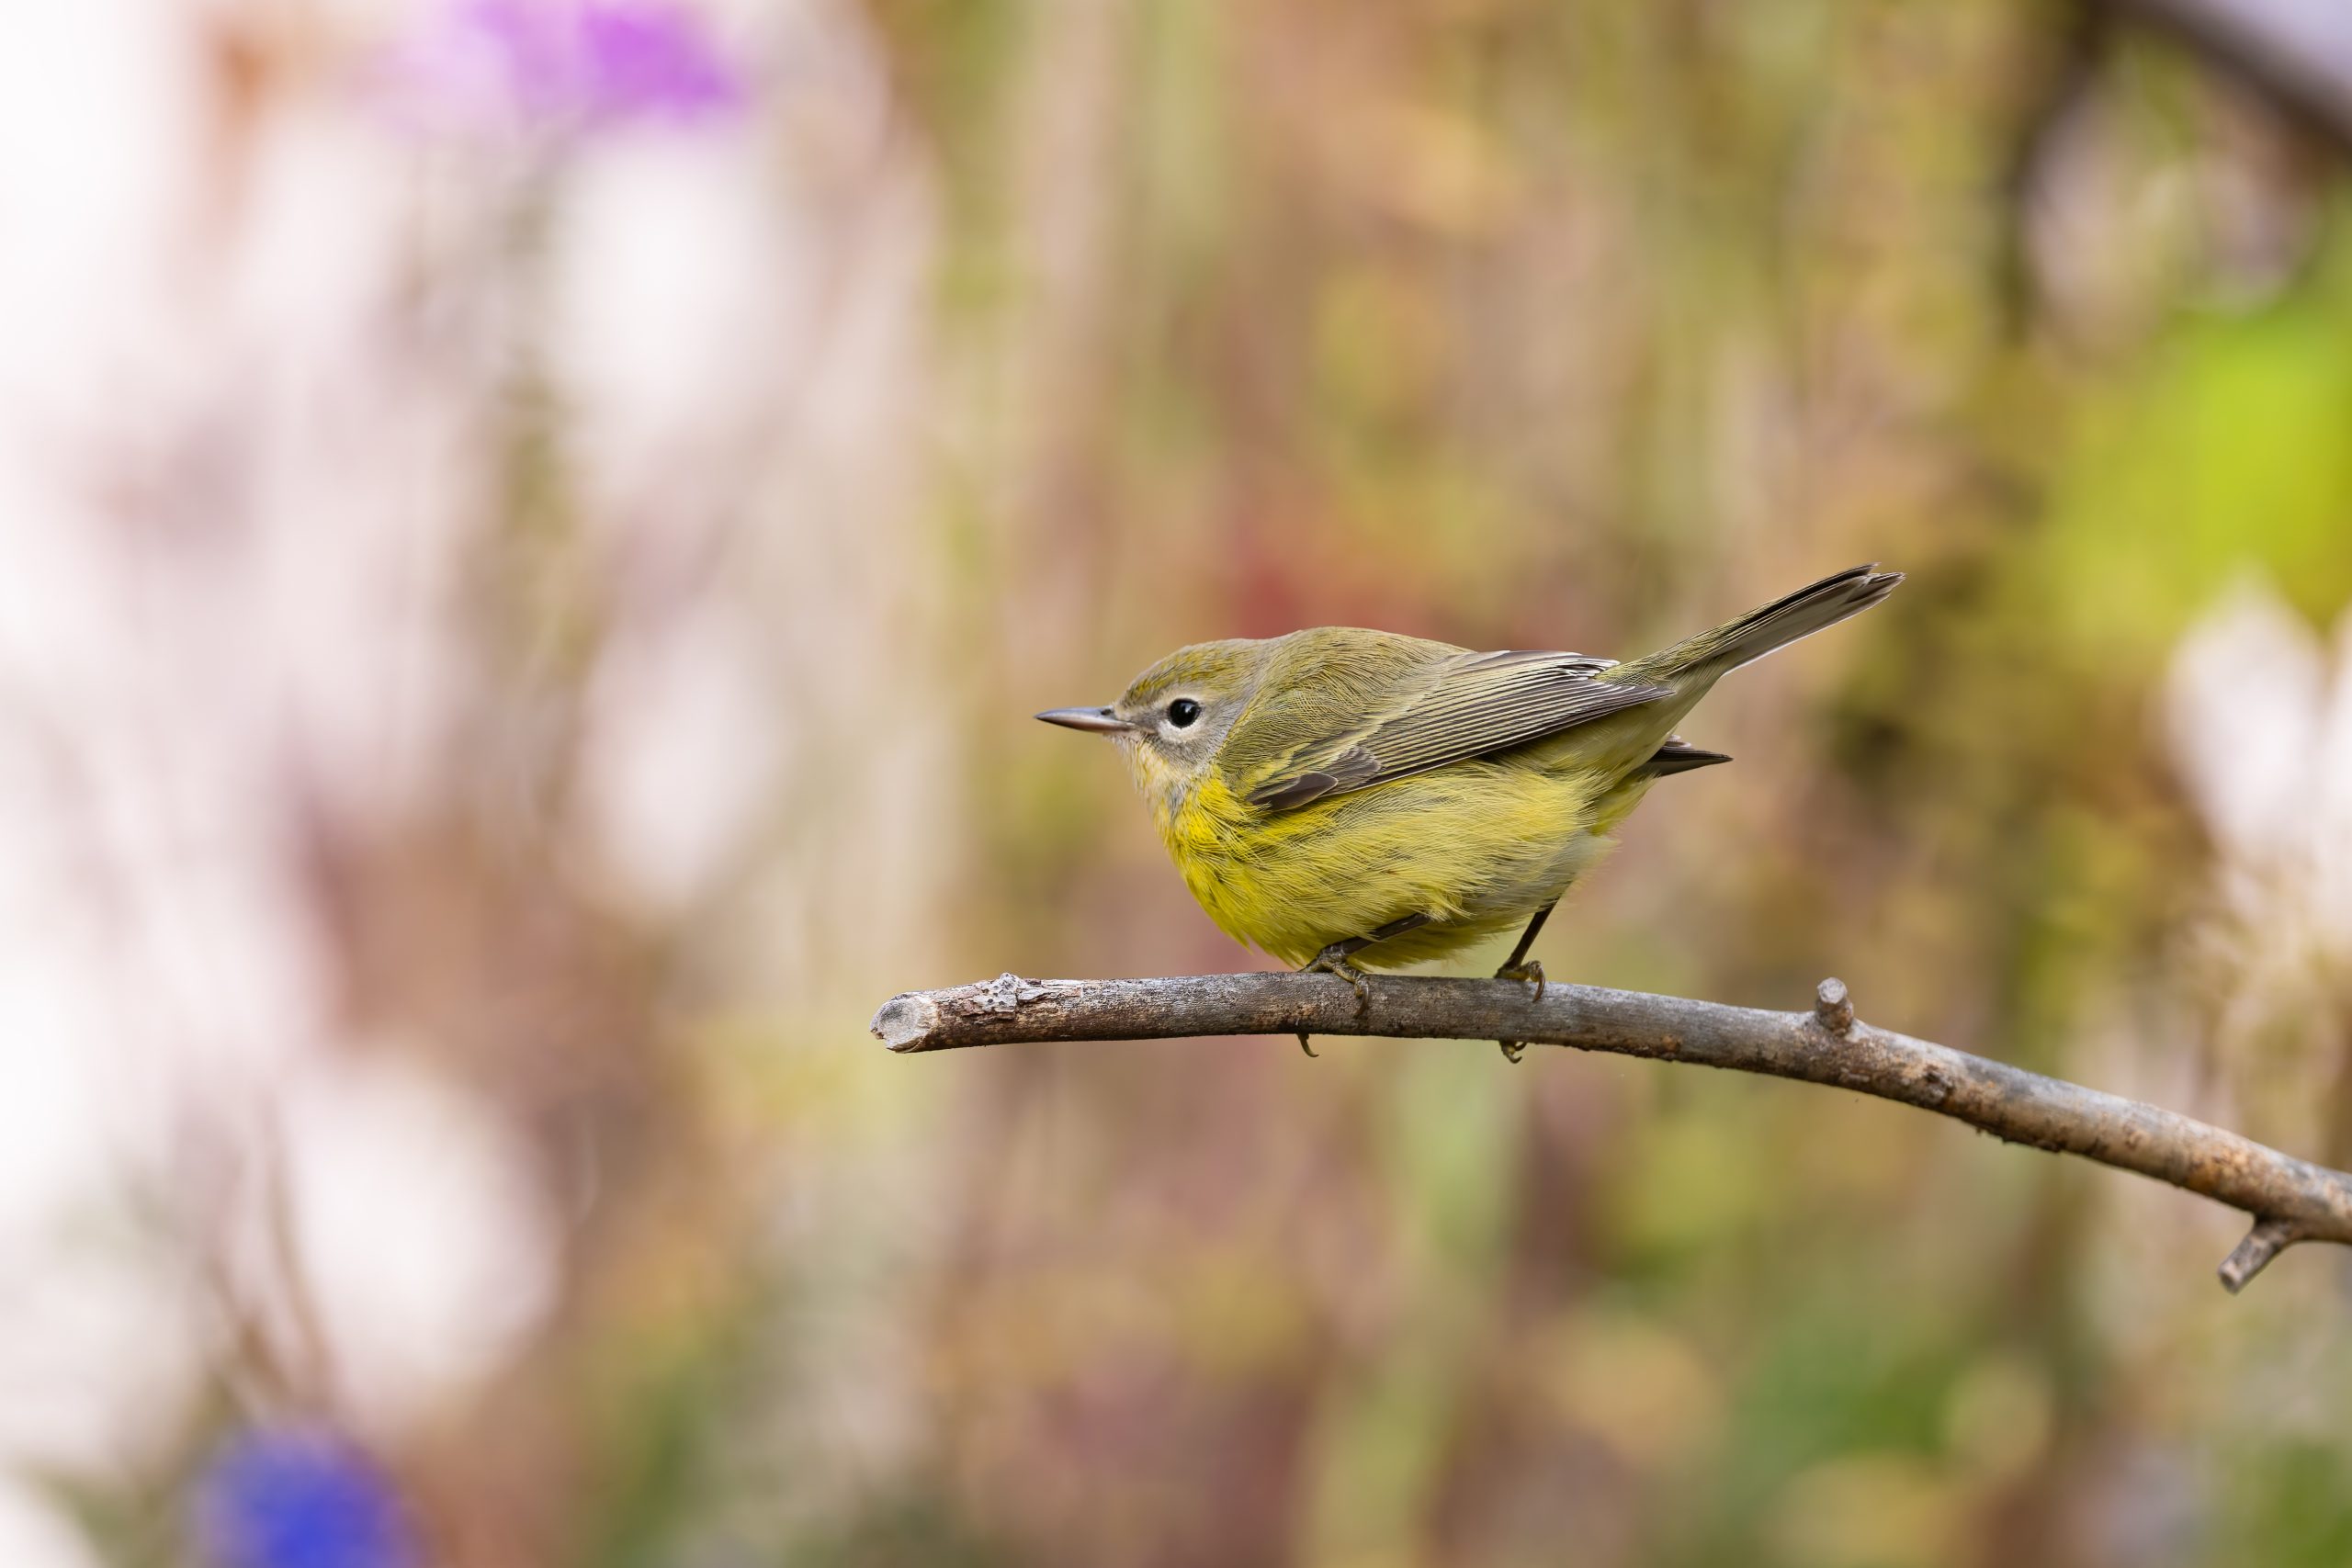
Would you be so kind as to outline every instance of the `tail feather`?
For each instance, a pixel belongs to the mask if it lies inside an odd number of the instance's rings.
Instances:
[[[1611,671],[1613,678],[1671,681],[1701,671],[1713,678],[1849,617],[1882,601],[1905,579],[1900,571],[1879,572],[1875,562],[1851,568],[1801,589],[1724,625],[1698,635]]]
[[[1637,772],[1650,778],[1657,778],[1733,761],[1729,755],[1691,746],[1678,736],[1670,736]]]

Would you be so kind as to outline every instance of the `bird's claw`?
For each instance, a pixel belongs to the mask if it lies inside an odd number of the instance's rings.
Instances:
[[[1540,1002],[1544,997],[1546,982],[1543,964],[1532,959],[1523,963],[1506,965],[1497,971],[1494,977],[1522,982],[1532,982],[1534,987],[1533,1000]],[[1524,1042],[1498,1041],[1505,1059],[1514,1065],[1519,1063],[1525,1049]]]
[[[1371,1000],[1370,977],[1362,968],[1352,962],[1348,950],[1339,943],[1327,947],[1300,972],[1305,973],[1321,972],[1333,975],[1348,982],[1355,991],[1360,1006],[1368,1006]]]
[[[1326,947],[1311,961],[1301,968],[1300,973],[1328,973],[1347,981],[1355,991],[1360,1010],[1369,1007],[1371,998],[1369,977],[1350,957],[1352,949],[1344,943],[1335,943]],[[1317,1054],[1312,1049],[1307,1032],[1300,1031],[1297,1035],[1302,1049],[1308,1057],[1317,1057]]]

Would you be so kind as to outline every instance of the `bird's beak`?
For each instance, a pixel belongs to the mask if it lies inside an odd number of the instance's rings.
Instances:
[[[1067,707],[1041,712],[1034,716],[1045,722],[1080,730],[1102,733],[1114,733],[1128,730],[1134,728],[1121,719],[1108,707]]]

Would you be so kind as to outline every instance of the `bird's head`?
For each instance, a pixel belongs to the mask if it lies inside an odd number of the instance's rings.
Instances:
[[[1272,644],[1261,641],[1230,639],[1189,646],[1165,657],[1139,675],[1115,702],[1108,706],[1063,708],[1037,714],[1046,722],[1105,735],[1119,745],[1141,790],[1159,809],[1171,810],[1212,772],[1222,741],[1256,693],[1263,675]]]

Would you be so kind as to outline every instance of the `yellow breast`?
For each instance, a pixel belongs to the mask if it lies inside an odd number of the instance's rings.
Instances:
[[[1430,924],[1359,953],[1361,963],[1386,968],[1438,957],[1508,930],[1555,898],[1604,846],[1592,831],[1597,796],[1611,782],[1596,773],[1511,760],[1469,761],[1270,816],[1246,804],[1214,769],[1189,785],[1142,777],[1162,840],[1195,897],[1221,929],[1292,964],[1304,964],[1329,943],[1361,935],[1409,914],[1426,915]]]

